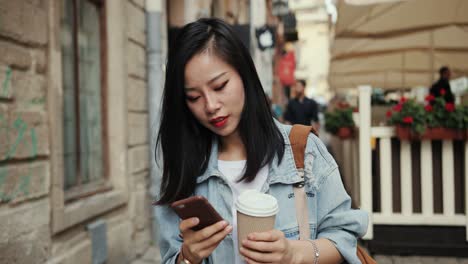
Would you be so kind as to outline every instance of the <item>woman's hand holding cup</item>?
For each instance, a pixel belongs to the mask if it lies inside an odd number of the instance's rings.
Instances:
[[[288,239],[285,238],[284,233],[278,230],[273,230],[265,232],[258,232],[249,234],[242,242],[242,246],[240,249],[240,253],[244,256],[245,260],[248,264],[257,263],[295,263],[293,256],[293,247]]]
[[[203,259],[207,258],[219,244],[234,228],[225,221],[220,221],[212,225],[198,231],[190,229],[198,225],[199,219],[195,217],[186,219],[180,222],[179,229],[184,240],[182,245],[181,252],[184,257],[192,263],[195,264],[201,263]]]

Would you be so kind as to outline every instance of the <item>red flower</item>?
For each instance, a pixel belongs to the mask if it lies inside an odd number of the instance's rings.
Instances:
[[[386,112],[386,115],[389,119],[392,115],[392,112],[393,111],[389,110]]]
[[[445,89],[441,89],[440,92],[440,93],[442,96],[446,94],[446,90]]]
[[[353,110],[353,112],[358,113],[359,111],[358,107],[354,107]]]
[[[399,112],[402,110],[402,104],[400,103],[396,105],[393,107],[393,109],[394,111]]]
[[[409,116],[407,116],[403,118],[403,122],[407,124],[409,124],[413,123],[413,117]]]
[[[432,105],[429,104],[425,106],[425,110],[428,112],[431,112],[433,109]]]
[[[346,102],[340,101],[338,104],[338,108],[343,109],[350,107],[348,106],[350,105]]]
[[[453,112],[455,109],[455,107],[454,103],[446,103],[445,108],[448,112]]]
[[[401,103],[405,103],[407,100],[407,98],[405,97],[401,97],[400,102]]]
[[[430,102],[434,100],[435,99],[434,95],[430,94],[428,94],[425,98],[426,101]]]

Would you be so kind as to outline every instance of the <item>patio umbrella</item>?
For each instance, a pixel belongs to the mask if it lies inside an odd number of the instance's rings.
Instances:
[[[329,76],[330,86],[335,89],[356,87],[361,84],[369,84],[375,87],[386,88],[407,88],[417,86],[429,86],[437,76],[437,70],[444,65],[449,65],[454,73],[454,77],[468,74],[468,15],[468,1],[462,0],[409,0],[361,5],[351,5],[344,1],[338,2],[338,19],[336,27],[336,34],[331,53],[332,57]]]

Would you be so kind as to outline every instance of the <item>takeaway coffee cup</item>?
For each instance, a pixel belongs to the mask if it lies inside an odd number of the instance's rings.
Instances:
[[[272,230],[274,227],[275,221],[275,217],[279,210],[276,198],[270,195],[259,192],[255,190],[246,190],[238,198],[236,202],[237,216],[238,240],[238,248],[240,249],[243,240],[247,238],[247,235],[253,232],[262,232]]]

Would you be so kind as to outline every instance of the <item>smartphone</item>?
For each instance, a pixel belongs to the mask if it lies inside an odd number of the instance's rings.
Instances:
[[[197,217],[200,221],[198,225],[192,228],[192,230],[197,231],[202,229],[213,224],[222,220],[224,220],[208,201],[205,197],[199,195],[197,196],[192,196],[188,198],[173,202],[171,206],[176,213],[181,219],[185,219],[193,217]]]

